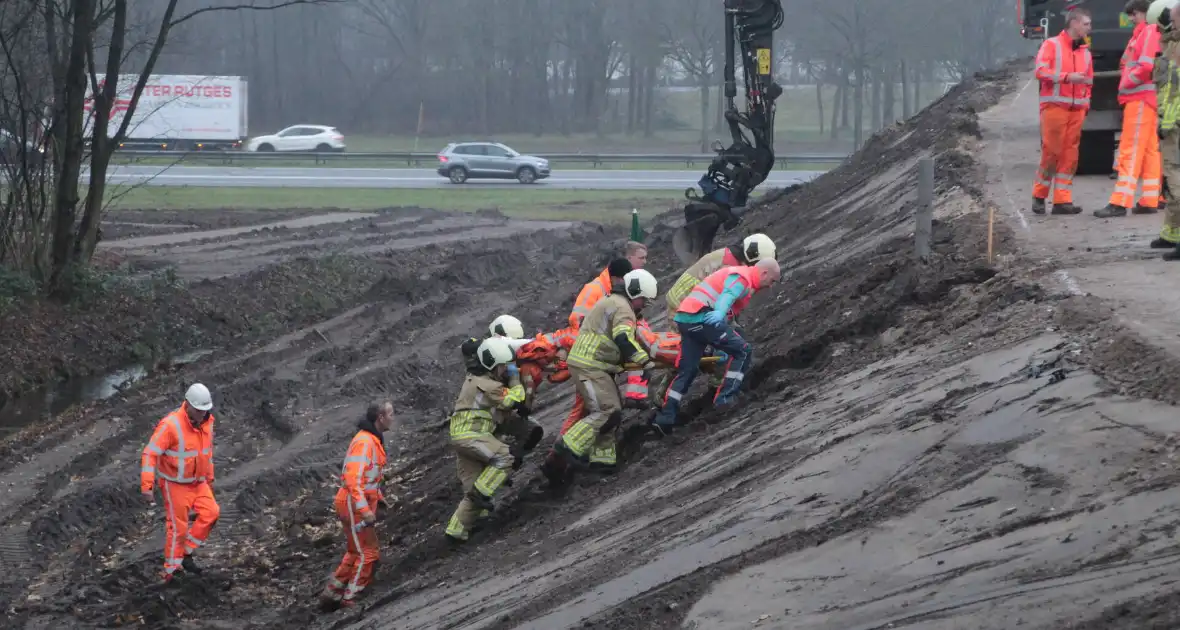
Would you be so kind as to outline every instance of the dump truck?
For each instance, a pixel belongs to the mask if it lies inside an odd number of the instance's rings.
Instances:
[[[1122,111],[1117,99],[1121,57],[1134,29],[1129,17],[1123,11],[1126,0],[1021,0],[1021,35],[1028,39],[1039,40],[1056,35],[1065,28],[1066,7],[1076,5],[1086,8],[1092,13],[1092,31],[1088,41],[1093,59],[1095,75],[1090,110],[1084,120],[1077,173],[1081,175],[1108,174],[1113,171],[1114,157],[1122,121]]]

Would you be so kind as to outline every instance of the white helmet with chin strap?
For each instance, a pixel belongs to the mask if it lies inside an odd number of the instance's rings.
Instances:
[[[762,233],[757,233],[746,237],[743,241],[742,246],[742,253],[747,262],[752,265],[762,259],[767,258],[776,258],[776,245],[768,236]]]
[[[481,366],[490,371],[494,369],[497,365],[508,364],[514,360],[514,351],[507,340],[499,337],[491,337],[481,342],[477,350],[476,356]]]
[[[490,323],[489,328],[489,332],[491,336],[505,337],[509,339],[521,339],[525,336],[522,322],[518,318],[505,314],[499,316]]]
[[[657,295],[657,280],[651,273],[643,269],[637,269],[628,273],[623,277],[624,293],[629,299],[634,299],[642,297],[653,301]]]
[[[1170,16],[1171,9],[1178,4],[1180,0],[1155,0],[1150,4],[1146,14],[1146,23],[1167,27],[1171,27]]]
[[[211,395],[207,387],[200,383],[195,383],[190,386],[186,392],[185,397],[186,402],[192,407],[200,411],[208,411],[212,409],[213,405]]]

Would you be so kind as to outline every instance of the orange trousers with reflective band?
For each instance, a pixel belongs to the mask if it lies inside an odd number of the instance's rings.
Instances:
[[[338,489],[334,504],[338,518],[342,525],[347,543],[347,549],[330,582],[332,590],[342,594],[342,600],[351,600],[367,586],[371,581],[379,559],[379,549],[375,528],[371,526],[356,530],[357,526],[363,523],[363,518],[352,508],[349,492],[344,489]],[[376,493],[366,493],[366,499],[371,507],[376,508],[377,498]]]
[[[185,555],[204,545],[220,514],[220,509],[214,498],[212,490],[207,482],[187,483],[176,483],[161,479],[160,488],[164,502],[166,522],[164,548],[164,570],[166,575],[171,575],[180,568]],[[190,510],[196,513],[196,517],[190,528],[189,521]]]
[[[1124,106],[1123,121],[1117,160],[1118,179],[1109,203],[1129,209],[1135,204],[1136,185],[1142,178],[1142,189],[1139,203],[1146,208],[1158,208],[1161,189],[1161,159],[1158,137],[1158,116],[1156,110],[1141,101],[1131,101]]]
[[[1069,110],[1059,107],[1047,107],[1040,112],[1041,146],[1041,157],[1033,188],[1033,196],[1038,199],[1048,199],[1051,184],[1053,191],[1052,204],[1063,204],[1072,203],[1073,178],[1077,168],[1082,126],[1085,115],[1085,110]]]

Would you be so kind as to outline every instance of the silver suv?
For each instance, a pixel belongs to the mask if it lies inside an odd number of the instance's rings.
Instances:
[[[439,175],[449,178],[452,183],[461,184],[471,178],[498,179],[516,179],[525,185],[550,176],[550,168],[547,160],[534,156],[522,155],[503,144],[491,142],[466,142],[464,143],[450,143],[438,154],[439,164],[437,171]]]

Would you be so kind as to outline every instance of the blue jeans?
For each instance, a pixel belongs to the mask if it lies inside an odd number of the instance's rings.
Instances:
[[[682,337],[677,375],[669,387],[663,407],[654,419],[655,423],[668,427],[674,424],[683,396],[687,393],[698,374],[700,361],[705,355],[706,348],[710,346],[717,352],[724,352],[728,357],[724,380],[714,398],[714,403],[726,403],[736,394],[752,362],[752,347],[725,322],[718,324],[699,323],[687,324],[675,322]]]

